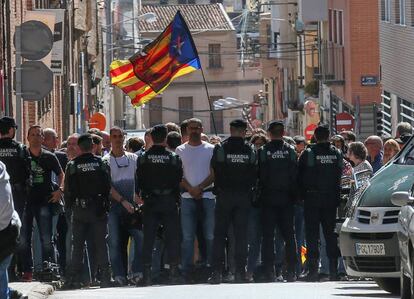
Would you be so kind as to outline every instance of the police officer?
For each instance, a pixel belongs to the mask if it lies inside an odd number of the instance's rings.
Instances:
[[[320,125],[315,129],[314,136],[316,140],[316,144],[309,146],[302,154],[299,160],[299,174],[298,178],[301,193],[304,200],[304,211],[306,232],[307,254],[309,273],[305,280],[312,281],[319,281],[318,270],[319,251],[318,246],[320,227],[321,224],[326,243],[326,249],[329,260],[330,280],[337,280],[337,260],[340,254],[337,244],[337,237],[334,231],[336,220],[336,211],[340,201],[340,183],[343,165],[343,157],[339,150],[329,143],[329,127],[325,125]]]
[[[213,271],[211,277],[207,280],[211,284],[218,284],[222,282],[222,275],[224,260],[224,254],[225,240],[231,223],[233,224],[235,239],[235,261],[236,265],[235,282],[240,283],[247,282],[246,277],[245,269],[247,257],[247,222],[249,210],[251,207],[251,199],[257,179],[257,160],[256,153],[252,146],[245,142],[245,138],[247,126],[246,121],[239,119],[230,122],[230,130],[231,136],[220,145],[215,146],[211,162],[212,173],[214,173],[214,185],[216,196],[214,241],[213,246]]]
[[[10,177],[10,181],[12,189],[14,204],[15,208],[18,213],[20,218],[23,219],[23,214],[27,199],[27,188],[30,183],[30,156],[26,147],[20,143],[13,140],[16,134],[17,126],[13,118],[5,116],[0,119],[0,160],[5,164]]]
[[[297,185],[297,155],[294,147],[287,143],[283,140],[284,130],[284,125],[282,121],[272,121],[268,127],[268,134],[271,141],[258,150],[259,172],[259,189],[261,194],[260,201],[262,207],[263,227],[263,261],[265,273],[265,280],[269,282],[275,281],[274,268],[275,259],[274,248],[274,237],[275,227],[277,226],[285,243],[285,251],[287,263],[287,271],[285,279],[289,282],[296,281],[295,269],[297,261],[295,233],[294,230],[294,217],[295,189]]]
[[[144,227],[143,258],[144,271],[142,284],[147,286],[152,284],[151,275],[152,251],[153,253],[154,242],[159,225],[162,224],[164,228],[166,247],[168,254],[168,260],[170,267],[170,274],[169,281],[172,285],[182,282],[178,272],[179,254],[180,247],[179,238],[179,223],[177,202],[179,198],[179,185],[182,179],[183,173],[181,160],[178,155],[167,150],[166,147],[167,127],[164,125],[157,125],[152,128],[150,134],[154,144],[146,151],[142,152],[137,161],[136,182],[136,193],[141,195],[144,205],[143,223]]]
[[[111,287],[109,267],[109,263],[106,243],[109,202],[108,198],[111,186],[110,168],[100,157],[92,155],[93,145],[93,139],[91,135],[87,133],[80,136],[78,140],[78,144],[81,151],[81,155],[70,161],[67,166],[65,181],[65,201],[66,207],[72,210],[73,249],[72,253],[71,270],[71,276],[65,288],[80,288],[80,276],[82,264],[85,241],[89,235],[93,236],[96,262],[101,271],[101,278],[100,287]]]
[[[25,146],[13,140],[16,134],[17,126],[13,118],[6,116],[1,118],[0,119],[0,159],[6,166],[6,168],[10,176],[10,181],[13,197],[14,207],[23,223],[23,216],[27,201],[27,192],[30,185],[30,154]],[[23,260],[19,255],[14,255],[9,271],[10,280],[15,281],[16,277],[15,269],[16,259]]]

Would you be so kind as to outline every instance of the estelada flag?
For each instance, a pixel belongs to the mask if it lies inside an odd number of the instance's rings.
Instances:
[[[190,32],[179,10],[173,20],[160,35],[143,49],[142,53],[136,53],[127,60],[121,60],[113,61],[110,66],[111,83],[121,89],[131,98],[131,102],[134,106],[138,106],[147,102],[160,93],[165,90],[174,79],[192,72],[201,68],[199,57]]]

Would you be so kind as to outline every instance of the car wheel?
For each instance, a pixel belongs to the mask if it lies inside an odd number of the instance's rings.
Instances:
[[[404,274],[404,266],[402,261],[401,259],[400,274],[400,291],[401,299],[412,299],[411,292],[411,279]]]
[[[394,295],[399,295],[400,293],[400,279],[398,278],[374,278],[375,281],[381,289]]]

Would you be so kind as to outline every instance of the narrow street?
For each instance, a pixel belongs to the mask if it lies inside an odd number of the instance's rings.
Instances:
[[[58,291],[49,299],[70,299],[74,298],[91,299],[121,298],[124,299],[135,298],[158,299],[185,299],[189,298],[204,299],[221,299],[244,298],[265,299],[269,298],[290,299],[307,298],[305,299],[346,298],[399,298],[382,290],[373,282],[364,281],[362,282],[341,282],[307,283],[302,282],[290,283],[250,284],[223,284],[215,286],[207,285],[164,286],[157,286],[142,288],[133,288],[89,289],[73,291]]]

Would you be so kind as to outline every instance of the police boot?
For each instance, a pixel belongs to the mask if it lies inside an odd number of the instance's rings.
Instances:
[[[294,264],[289,264],[287,268],[287,272],[284,278],[287,282],[295,282],[297,280],[295,268],[296,265]]]
[[[145,265],[144,267],[143,274],[143,278],[141,283],[140,284],[140,285],[145,286],[150,286],[152,285],[151,270],[151,265]]]
[[[270,266],[265,266],[263,276],[263,282],[275,282],[275,273],[274,268],[273,266],[269,267]]]
[[[106,269],[101,271],[100,288],[108,288],[113,287],[115,286],[115,282],[112,280],[111,279],[111,275],[109,269]]]
[[[319,282],[318,265],[318,263],[317,262],[309,261],[308,264],[309,273],[304,277],[304,281],[311,282]]]
[[[244,270],[238,270],[240,271],[236,271],[235,275],[235,279],[234,282],[237,283],[245,283],[247,282],[246,278],[246,274]]]
[[[339,280],[338,273],[338,262],[336,258],[334,259],[330,259],[329,262],[329,280],[332,281],[337,281]]]
[[[184,279],[183,278],[180,274],[178,267],[178,265],[170,265],[169,283],[169,284],[174,285],[182,284],[184,283]]]
[[[222,281],[222,272],[218,270],[214,270],[211,275],[208,279],[208,283],[211,284],[220,284]]]

